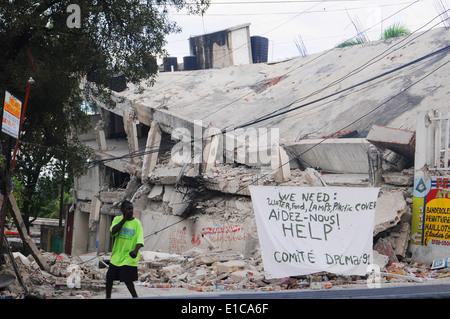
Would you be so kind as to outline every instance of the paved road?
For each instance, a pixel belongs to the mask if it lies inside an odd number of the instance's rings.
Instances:
[[[421,284],[419,285],[414,285],[374,288],[350,288],[340,289],[318,290],[295,290],[276,292],[235,293],[231,294],[227,293],[212,293],[197,295],[178,295],[151,297],[142,297],[152,299],[158,298],[169,299],[253,299],[418,299],[450,299],[450,284]]]

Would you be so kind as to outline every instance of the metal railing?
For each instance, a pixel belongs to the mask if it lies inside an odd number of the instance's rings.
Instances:
[[[433,149],[432,160],[429,164],[428,170],[450,170],[449,159],[449,147],[450,125],[450,111],[433,111],[430,115],[430,126],[434,131],[434,145],[432,145]]]

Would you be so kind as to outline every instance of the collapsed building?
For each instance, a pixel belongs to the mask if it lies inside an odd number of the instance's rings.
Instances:
[[[246,256],[252,255],[259,244],[248,185],[381,187],[377,208],[374,235],[374,248],[394,259],[408,256],[414,177],[414,164],[417,114],[429,110],[447,110],[449,71],[444,67],[450,42],[447,29],[434,29],[405,37],[339,49],[278,62],[239,65],[209,69],[159,73],[155,84],[139,92],[135,86],[128,84],[127,89],[114,93],[115,108],[99,103],[101,113],[92,115],[93,131],[78,137],[96,151],[97,158],[92,161],[86,174],[75,180],[74,199],[66,225],[71,231],[71,251],[65,252],[76,256],[94,252],[101,254],[111,252],[112,244],[109,228],[115,215],[120,215],[119,204],[124,198],[134,202],[135,216],[141,220],[144,230],[145,250],[181,254],[193,248],[230,250]]]

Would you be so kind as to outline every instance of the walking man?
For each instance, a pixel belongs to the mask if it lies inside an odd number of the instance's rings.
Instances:
[[[110,228],[111,234],[114,238],[114,243],[109,268],[106,277],[106,298],[110,299],[114,279],[125,283],[133,298],[138,298],[133,282],[138,280],[138,274],[137,267],[140,255],[139,249],[144,246],[143,233],[141,222],[137,219],[133,217],[133,205],[130,201],[124,200],[121,205],[121,211],[123,215],[115,217]]]

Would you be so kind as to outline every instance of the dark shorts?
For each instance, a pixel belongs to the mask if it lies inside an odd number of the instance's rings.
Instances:
[[[106,275],[106,280],[109,281],[120,280],[118,281],[124,282],[137,281],[138,279],[138,272],[137,267],[133,266],[119,266],[119,267],[112,264],[110,264]]]

